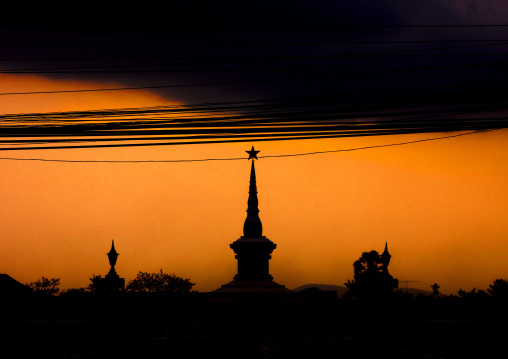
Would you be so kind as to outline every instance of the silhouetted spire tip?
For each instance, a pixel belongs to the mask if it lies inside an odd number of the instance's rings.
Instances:
[[[388,261],[387,263],[389,263],[389,260],[391,257],[391,255],[388,250],[387,243],[386,241],[385,246],[385,248],[381,256],[382,261]],[[389,264],[385,264],[387,265]]]
[[[256,159],[257,161],[257,154],[261,151],[256,151],[252,145],[252,149],[250,151],[246,151],[249,155],[249,156],[248,160],[252,159]]]
[[[244,223],[244,237],[256,238],[262,236],[262,226],[261,221],[258,214],[259,214],[257,193],[256,178],[254,161],[252,161],[251,168],[249,190],[248,206],[247,213],[247,217]],[[255,151],[253,146],[251,151],[246,151],[251,157],[257,159],[256,154],[260,151]]]
[[[114,244],[114,240],[112,240],[112,245],[110,251],[107,255],[109,256],[110,255],[119,255],[116,251]]]

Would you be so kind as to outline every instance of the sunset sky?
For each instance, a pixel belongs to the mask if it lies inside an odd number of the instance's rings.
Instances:
[[[245,152],[253,145],[261,158],[256,163],[259,206],[264,235],[277,244],[269,267],[275,281],[290,288],[312,283],[342,285],[353,276],[353,263],[364,251],[383,250],[387,241],[391,255],[390,273],[401,281],[416,281],[408,286],[428,290],[437,281],[443,293],[454,294],[460,289],[486,289],[496,278],[508,278],[508,128],[495,130],[406,145],[291,157],[261,157],[350,149],[415,141],[472,132],[452,130],[377,136],[163,146],[30,150],[2,150],[12,145],[0,143],[0,271],[24,283],[44,277],[60,277],[62,288],[87,287],[93,274],[108,274],[107,254],[114,239],[119,256],[116,272],[128,282],[140,271],[153,272],[160,270],[190,279],[199,291],[211,291],[232,280],[236,272],[236,261],[229,245],[241,236],[246,214],[250,165]],[[215,9],[204,7],[191,19],[183,4],[171,12],[171,24],[139,29],[134,26],[36,29],[0,29],[0,115],[114,109],[314,96],[330,93],[366,92],[435,86],[466,86],[479,81],[505,82],[508,47],[508,27],[407,28],[414,25],[508,25],[508,6],[501,1],[414,1],[410,7],[405,1],[363,1],[354,2],[302,1],[272,5],[263,1],[249,10],[220,1]],[[240,157],[246,160],[163,163],[111,163],[18,161],[5,158],[100,161],[223,159]],[[4,93],[97,89],[207,83],[203,86],[113,91],[8,95]],[[504,118],[507,106],[500,102],[498,108],[474,115],[475,124],[485,115]],[[420,57],[354,58],[357,54],[416,54]],[[239,58],[254,60],[234,66],[226,62]],[[172,61],[185,62],[185,69],[165,66]],[[207,72],[190,66],[204,60]],[[288,56],[266,65],[266,57]],[[412,67],[399,73],[389,68]],[[23,138],[37,138],[31,131]],[[244,84],[209,85],[236,82]],[[417,67],[434,66],[421,71]]]

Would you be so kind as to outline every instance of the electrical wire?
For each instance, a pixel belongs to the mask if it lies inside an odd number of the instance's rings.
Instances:
[[[182,84],[150,86],[124,87],[93,89],[69,90],[41,91],[17,92],[6,92],[0,93],[0,96],[19,95],[55,94],[60,93],[75,93],[94,92],[117,91],[133,90],[175,88],[198,87],[233,85],[279,82],[291,81],[308,80],[326,79],[346,77],[362,76],[385,75],[397,73],[402,73],[414,70],[445,70],[451,68],[469,68],[480,67],[482,66],[472,65],[438,66],[426,68],[422,67],[418,69],[412,68],[395,68],[391,70],[388,70],[358,73],[352,73],[329,75],[306,77],[289,77],[283,78],[261,79],[252,80],[232,81],[217,82],[209,83],[202,83]],[[498,64],[498,66],[505,66],[504,64]]]
[[[53,162],[74,163],[173,163],[196,162],[221,161],[243,160],[247,159],[245,157],[229,158],[187,159],[189,160],[65,160],[53,159],[31,158],[0,157],[0,160],[25,161]],[[447,136],[430,138],[404,142],[379,145],[368,146],[353,148],[311,152],[294,154],[276,155],[258,156],[258,158],[271,158],[294,157],[321,154],[343,152],[347,152],[370,149],[399,146],[418,143],[446,139],[453,138],[480,133],[499,130],[501,129],[487,129],[485,130],[481,130]]]
[[[344,54],[308,55],[268,56],[232,57],[209,57],[204,60],[200,57],[198,62],[193,62],[196,58],[177,57],[170,58],[173,60],[181,60],[186,62],[147,64],[114,65],[67,67],[24,68],[0,70],[0,73],[10,73],[14,74],[21,73],[113,73],[136,72],[192,72],[196,70],[159,70],[155,71],[145,70],[102,70],[104,69],[119,68],[150,67],[213,64],[248,62],[282,61],[287,60],[323,59],[340,58],[380,58],[400,56],[451,56],[452,54],[408,54],[408,53],[432,51],[437,51],[463,49],[498,46],[507,45],[508,41],[479,45],[458,46],[431,48],[401,50],[383,51],[362,53]],[[491,55],[498,55],[499,53],[480,54],[484,56]],[[457,56],[474,54],[453,54]]]

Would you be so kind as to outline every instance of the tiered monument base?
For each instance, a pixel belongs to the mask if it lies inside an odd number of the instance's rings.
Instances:
[[[294,293],[290,290],[283,285],[281,285],[271,280],[235,280],[231,282],[222,286],[213,292],[226,293]]]

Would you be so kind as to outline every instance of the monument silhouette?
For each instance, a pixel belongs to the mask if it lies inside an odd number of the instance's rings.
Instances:
[[[112,240],[112,245],[110,250],[107,254],[109,262],[111,267],[109,273],[103,278],[99,281],[100,288],[98,288],[100,292],[107,293],[116,293],[124,291],[125,285],[125,279],[119,277],[114,268],[116,264],[118,256],[119,255],[116,251],[114,244],[114,240]]]
[[[389,274],[388,271],[388,266],[390,262],[391,257],[392,257],[390,253],[388,252],[387,241],[385,244],[385,248],[383,252],[380,256],[381,261],[382,265],[382,270],[383,274]]]
[[[257,159],[257,151],[252,147],[251,151],[246,151],[249,155],[249,160],[252,159],[251,166],[247,216],[244,223],[243,232],[244,235],[230,245],[234,252],[238,263],[238,273],[234,276],[233,281],[220,287],[214,292],[271,292],[275,293],[292,292],[284,286],[273,282],[273,278],[269,273],[269,261],[271,258],[271,254],[277,245],[266,237],[262,235],[262,225],[259,215],[257,191],[255,166],[254,159]]]

